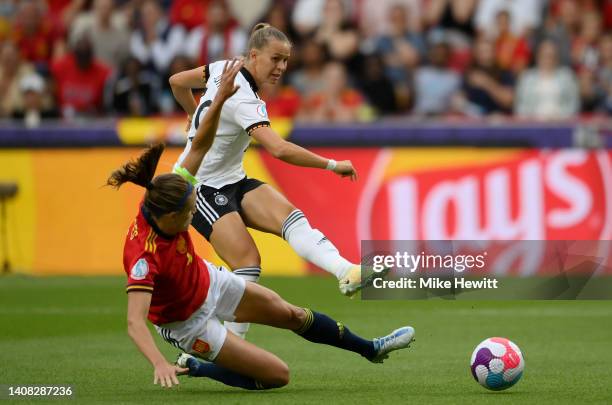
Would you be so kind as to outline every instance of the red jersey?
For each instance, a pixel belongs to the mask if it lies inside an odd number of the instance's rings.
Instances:
[[[127,234],[124,249],[124,268],[128,277],[126,292],[137,291],[152,292],[152,298],[148,318],[153,324],[160,325],[166,323],[186,320],[203,304],[207,296],[210,283],[210,277],[206,263],[195,252],[191,238],[187,230],[171,237],[162,233],[145,210],[141,207],[140,212],[130,227]]]
[[[111,73],[111,69],[101,62],[94,60],[89,69],[82,71],[78,69],[75,58],[71,53],[61,58],[52,63],[51,71],[57,83],[57,96],[59,104],[62,109],[67,106],[72,106],[76,111],[83,112],[98,112],[102,110],[105,85]]]

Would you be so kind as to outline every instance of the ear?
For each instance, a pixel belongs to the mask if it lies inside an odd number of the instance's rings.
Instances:
[[[254,60],[255,60],[259,52],[257,49],[254,48],[249,51],[249,59]]]

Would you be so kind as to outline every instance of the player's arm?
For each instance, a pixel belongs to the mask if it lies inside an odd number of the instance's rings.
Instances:
[[[151,293],[134,291],[128,293],[128,308],[127,313],[128,333],[131,338],[139,349],[154,367],[154,384],[160,383],[161,387],[172,387],[173,384],[179,384],[177,377],[177,373],[183,373],[188,370],[170,364],[159,351],[147,326],[146,321],[147,314],[151,303]]]
[[[259,128],[254,129],[250,134],[255,139],[269,152],[276,158],[297,166],[309,167],[332,170],[335,173],[343,177],[350,176],[352,180],[357,180],[357,173],[350,161],[346,160],[337,162],[323,157],[293,143],[283,139],[268,126],[264,126]]]
[[[186,170],[194,177],[205,155],[212,145],[217,129],[223,105],[240,87],[234,83],[237,74],[243,66],[243,59],[235,59],[230,62],[226,62],[220,81],[219,88],[201,123],[198,127],[190,148],[189,152],[181,164],[182,168]]]
[[[208,79],[208,66],[204,65],[193,69],[177,73],[173,75],[169,78],[169,83],[174,97],[188,115],[190,120],[194,113],[197,107],[197,105],[191,89],[200,89],[205,87]]]

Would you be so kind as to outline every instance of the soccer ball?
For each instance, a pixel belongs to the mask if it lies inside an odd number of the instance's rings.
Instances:
[[[525,364],[522,353],[516,344],[505,338],[497,337],[493,337],[484,340],[474,349],[471,359],[471,371],[473,376],[479,384],[488,389],[497,391],[506,389],[512,386],[518,382],[522,376]]]

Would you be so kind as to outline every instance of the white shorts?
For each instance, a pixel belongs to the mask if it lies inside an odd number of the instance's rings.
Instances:
[[[233,274],[223,267],[219,267],[206,262],[210,277],[210,284],[208,294],[203,305],[194,312],[188,320],[155,326],[156,331],[169,343],[185,352],[209,361],[214,361],[222,347],[227,336],[227,332],[221,321],[231,321],[235,319],[234,313],[243,296],[246,285],[245,280]]]

